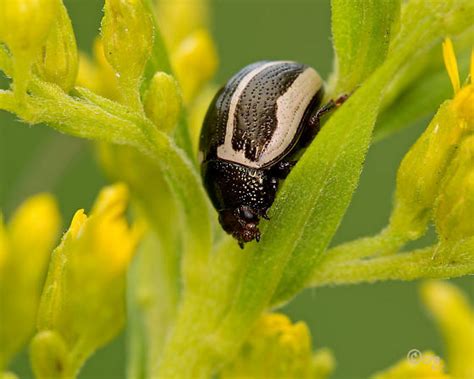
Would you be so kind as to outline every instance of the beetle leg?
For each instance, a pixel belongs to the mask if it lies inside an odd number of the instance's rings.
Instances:
[[[340,96],[335,100],[331,99],[323,106],[313,113],[309,119],[308,124],[310,130],[312,131],[313,137],[319,132],[321,126],[320,121],[323,116],[330,112],[334,109],[340,106],[348,99],[349,95],[345,94]]]
[[[321,127],[320,122],[321,124],[321,118],[326,114],[330,112],[335,108],[339,108],[350,96],[345,94],[340,96],[335,100],[331,99],[324,105],[311,115],[308,123],[311,128],[315,129],[317,133]]]
[[[273,176],[279,179],[285,179],[288,175],[296,163],[296,161],[279,161],[275,166],[271,168],[271,172]]]

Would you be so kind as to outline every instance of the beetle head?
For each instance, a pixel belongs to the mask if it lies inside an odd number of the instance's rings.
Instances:
[[[248,206],[241,206],[235,209],[227,209],[219,212],[219,221],[225,231],[230,234],[236,239],[237,239],[241,248],[243,248],[243,244],[251,241],[255,239],[255,240],[259,241],[260,237],[260,232],[258,227],[259,219],[258,213]]]

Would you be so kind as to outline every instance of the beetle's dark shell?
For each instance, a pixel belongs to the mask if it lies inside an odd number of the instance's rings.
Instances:
[[[318,109],[323,94],[322,81],[315,70],[305,65],[294,62],[257,62],[242,69],[217,93],[210,106],[203,125],[200,142],[200,151],[202,155],[202,172],[205,186],[214,205],[220,214],[220,220],[225,230],[231,234],[241,242],[259,238],[258,225],[260,217],[264,216],[274,200],[278,181],[278,168],[297,152],[303,144],[302,138],[312,138],[315,133],[307,133],[308,120],[313,112]]]

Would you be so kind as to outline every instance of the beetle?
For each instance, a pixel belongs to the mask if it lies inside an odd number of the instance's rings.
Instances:
[[[267,212],[275,198],[279,182],[287,176],[294,165],[302,149],[308,146],[320,129],[320,117],[342,101],[331,102],[321,107],[324,91],[323,82],[317,71],[307,65],[291,61],[261,61],[246,66],[232,77],[217,93],[211,103],[206,114],[200,136],[201,173],[204,185],[211,200],[219,215],[219,221],[224,230],[237,240],[242,249],[245,242],[260,239],[259,223],[261,218],[268,219]]]

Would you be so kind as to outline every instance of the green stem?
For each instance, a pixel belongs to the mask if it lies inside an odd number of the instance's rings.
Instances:
[[[356,240],[341,244],[328,250],[323,259],[322,264],[326,264],[327,262],[336,263],[379,255],[388,255],[396,253],[405,243],[407,239],[400,235],[391,231],[390,228],[386,228],[380,233],[374,236],[360,238]]]
[[[122,104],[130,108],[141,115],[144,112],[139,89],[139,80],[133,78],[119,77],[118,80],[120,91],[120,99]]]
[[[207,280],[202,280],[200,285],[196,287],[188,287],[183,303],[181,304],[173,332],[166,346],[160,363],[151,378],[207,378],[217,363],[226,358],[226,351],[220,350],[222,343],[216,344],[212,336],[217,325],[225,313],[235,294],[240,279],[243,274],[250,257],[248,253],[239,249],[235,241],[230,238],[225,238],[219,245],[211,256],[212,262],[209,266],[209,270],[207,274]]]
[[[436,247],[432,246],[427,248],[394,255],[369,259],[359,259],[347,262],[326,262],[321,265],[311,278],[309,287],[317,287],[329,285],[338,285],[362,283],[364,282],[371,283],[378,281],[391,280],[401,280],[405,281],[423,278],[449,278],[472,274],[474,273],[474,262],[470,259],[447,260],[435,254]]]

